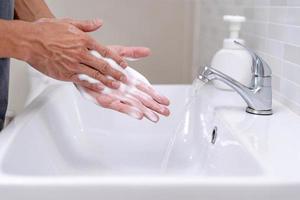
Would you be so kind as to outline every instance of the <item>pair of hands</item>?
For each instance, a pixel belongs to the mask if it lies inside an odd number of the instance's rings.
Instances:
[[[31,31],[27,40],[30,44],[29,50],[24,59],[32,66],[41,72],[53,78],[64,81],[70,81],[84,88],[88,93],[94,97],[101,106],[134,116],[136,118],[141,119],[145,116],[152,121],[158,121],[158,117],[157,113],[167,116],[171,113],[168,111],[169,100],[165,97],[158,94],[151,86],[151,85],[140,80],[133,80],[135,77],[128,77],[122,72],[111,67],[109,63],[90,54],[91,49],[99,52],[103,57],[112,59],[123,68],[127,68],[127,63],[124,57],[135,58],[140,58],[148,56],[151,51],[147,48],[141,47],[103,46],[86,33],[99,29],[102,25],[102,20],[82,21],[67,19],[41,19],[32,24]],[[99,83],[92,83],[79,79],[78,74],[85,74],[99,81]],[[134,86],[138,92],[131,93],[118,88],[123,84]],[[109,94],[104,92],[106,87],[113,89]]]

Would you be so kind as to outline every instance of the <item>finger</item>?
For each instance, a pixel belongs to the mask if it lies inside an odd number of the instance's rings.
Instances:
[[[143,117],[143,113],[135,108],[135,107],[125,104],[123,102],[116,100],[118,101],[114,101],[110,104],[109,108],[113,110],[115,110],[119,112],[124,113],[128,115],[137,119],[142,119]]]
[[[170,103],[169,99],[166,97],[162,95],[161,95],[151,86],[141,82],[142,83],[137,84],[136,87],[137,88],[142,91],[149,95],[156,101],[161,104],[168,106]]]
[[[85,88],[86,91],[89,91],[90,95],[94,96],[94,98],[96,98],[98,103],[103,107],[115,110],[129,115],[135,118],[140,119],[144,116],[151,121],[155,123],[159,121],[159,116],[147,108],[141,103],[136,99],[130,95],[126,95],[120,91],[116,90],[105,89],[97,93],[96,93],[92,90]]]
[[[108,48],[96,42],[93,38],[89,37],[88,44],[87,48],[90,50],[95,50],[99,53],[104,57],[107,58],[111,58],[113,60],[122,67],[125,68],[128,66],[127,62],[120,56],[116,53]]]
[[[154,100],[148,95],[142,92],[140,92],[137,90],[136,92],[132,94],[132,95],[140,101],[141,101],[143,105],[152,110],[156,112],[165,116],[169,116],[170,114],[170,113],[169,109],[165,106],[162,105],[158,103]]]
[[[91,90],[96,92],[100,92],[100,91],[104,90],[105,87],[104,86],[101,82],[97,83],[92,83],[86,80],[81,80],[77,75],[76,77],[72,79],[72,82],[76,84],[77,85],[81,86],[85,88],[87,88]]]
[[[133,96],[129,94],[126,94],[125,97],[127,98],[123,99],[125,98],[121,96],[120,99],[122,99],[123,102],[138,108],[139,109],[143,112],[145,117],[151,121],[156,123],[157,122],[159,121],[159,116],[155,113],[143,105],[138,99]]]
[[[115,80],[110,79],[102,74],[102,73],[96,70],[85,65],[80,65],[79,68],[78,73],[80,74],[84,74],[94,79],[98,80],[105,85],[111,88],[118,89],[120,86],[120,82],[119,82]],[[91,81],[90,83],[92,83]]]
[[[118,99],[123,103],[139,109],[144,115],[147,118],[151,121],[154,122],[158,122],[159,120],[159,116],[150,110],[146,107],[136,98],[130,94],[128,92],[126,88],[119,87],[121,88],[117,90],[110,89],[106,89],[102,91],[103,94],[107,94],[114,97],[114,98]]]
[[[127,47],[115,45],[111,46],[109,46],[110,49],[114,51],[119,55],[123,57],[136,58],[141,58],[149,56],[151,52],[149,48],[143,47]]]
[[[89,53],[87,53],[84,57],[82,63],[87,65],[99,71],[104,75],[113,77],[114,79],[119,80],[123,82],[126,82],[127,78],[126,75],[119,71],[113,68],[109,63],[102,59],[100,59],[94,56]]]
[[[143,113],[145,113],[145,117],[149,120],[155,123],[157,123],[159,120],[159,116],[158,115],[147,108],[147,111]]]
[[[101,106],[126,114],[132,117],[137,119],[141,119],[143,118],[143,114],[140,110],[135,107],[122,102],[118,99],[114,97],[109,95],[104,94],[97,97],[97,100]]]
[[[121,100],[133,106],[137,107],[144,112],[145,116],[150,120],[154,122],[158,122],[159,118],[157,114],[155,114],[152,110],[156,111],[161,114],[167,116],[170,114],[169,110],[166,108],[160,105],[155,101],[148,95],[142,92],[135,88],[130,88],[125,85],[126,84],[121,84],[120,88],[117,90],[104,91],[114,95]],[[148,109],[146,105],[147,105],[153,110]]]
[[[98,93],[88,89],[89,88],[85,88],[86,93],[87,92],[96,99],[97,103],[101,106],[105,108],[114,110],[128,115],[137,119],[142,119],[143,117],[143,113],[138,109],[134,107],[121,102],[121,101],[114,96],[110,94]]]
[[[81,20],[67,19],[63,19],[63,21],[64,21],[71,24],[75,26],[79,29],[85,32],[90,32],[94,31],[98,29],[103,25],[103,21],[99,19],[87,20]]]

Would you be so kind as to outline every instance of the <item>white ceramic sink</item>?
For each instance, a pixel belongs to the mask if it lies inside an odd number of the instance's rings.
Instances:
[[[0,135],[0,196],[6,200],[26,197],[32,199],[161,199],[254,199],[288,199],[300,199],[300,175],[297,170],[300,165],[300,148],[293,138],[284,139],[282,124],[271,124],[279,119],[294,120],[291,126],[293,131],[300,127],[300,118],[276,102],[275,115],[267,117],[252,116],[244,112],[245,105],[235,93],[218,91],[210,86],[205,86],[201,94],[206,96],[190,104],[192,109],[188,112],[183,111],[190,92],[190,85],[174,85],[156,86],[158,90],[171,98],[171,117],[162,119],[157,125],[145,120],[138,121],[121,114],[101,108],[83,99],[71,84],[51,85],[29,105]],[[217,127],[215,143],[212,142],[212,132]],[[212,102],[205,102],[209,98]]]

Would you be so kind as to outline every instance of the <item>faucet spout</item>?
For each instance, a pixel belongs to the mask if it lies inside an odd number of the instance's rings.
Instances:
[[[253,114],[262,115],[272,115],[272,71],[268,64],[259,56],[251,49],[244,45],[236,41],[235,40],[235,44],[240,46],[244,48],[248,51],[252,58],[252,77],[251,82],[248,87],[244,85],[225,74],[211,67],[205,67],[201,74],[199,75],[199,79],[205,82],[213,80],[217,80],[221,81],[226,84],[232,88],[244,99],[247,104],[246,112]]]
[[[229,86],[235,90],[244,100],[248,105],[246,110],[248,113],[260,115],[272,115],[272,97],[271,76],[266,76],[262,77],[254,75],[252,77],[252,83],[250,87],[244,85],[225,74],[211,67],[205,67],[201,74],[199,75],[199,79],[205,82],[211,81],[212,80],[216,80],[221,81]]]

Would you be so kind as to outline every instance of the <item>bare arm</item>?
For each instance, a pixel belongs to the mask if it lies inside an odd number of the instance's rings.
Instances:
[[[20,19],[26,21],[35,21],[41,18],[54,18],[54,16],[53,14],[48,7],[46,3],[42,0],[15,0],[15,17],[16,19]]]
[[[26,44],[23,45],[22,37],[25,36],[17,33],[19,32],[23,32],[29,23],[28,22],[18,21],[14,21],[0,20],[0,58],[14,58],[22,60],[26,60],[25,59],[24,51],[26,47]]]
[[[6,47],[4,48],[0,48],[0,58],[7,57],[14,58],[25,61],[28,56],[25,52],[28,50],[28,39],[25,35],[19,33],[24,33],[28,31],[28,28],[33,25],[24,21],[30,22],[35,21],[41,18],[54,18],[54,16],[46,4],[43,0],[15,0],[15,18],[23,21],[12,21],[0,20],[0,47]],[[26,35],[29,37],[31,35]]]
[[[136,47],[130,48],[115,46],[109,48],[102,45],[97,42],[86,33],[96,31],[103,23],[99,20],[93,20],[83,21],[68,19],[56,19],[46,4],[43,0],[15,0],[15,15],[18,20],[12,21],[0,20],[0,57],[10,57],[25,61],[41,72],[56,79],[66,81],[71,81],[92,90],[100,92],[103,88],[103,84],[113,88],[118,88],[120,84],[117,80],[127,82],[124,74],[112,68],[108,63],[101,59],[97,59],[88,52],[91,50],[96,50],[104,57],[108,57],[113,59],[120,65],[125,68],[127,64],[122,57],[130,57],[139,58],[149,55],[149,49]],[[146,102],[141,100],[142,104],[150,109],[167,116],[170,112],[165,107],[169,102],[161,102],[151,98]],[[99,103],[105,103],[106,107],[123,112],[127,112],[126,107],[118,98],[109,98],[107,103],[100,95]],[[100,81],[99,86],[91,85],[78,79],[78,74],[85,74]],[[152,97],[152,91],[144,91]],[[141,114],[145,110],[142,105]],[[115,80],[108,78],[108,76],[112,76]],[[120,105],[115,103],[120,101]]]

